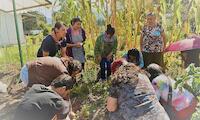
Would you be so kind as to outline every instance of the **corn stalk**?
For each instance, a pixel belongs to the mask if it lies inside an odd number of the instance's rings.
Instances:
[[[127,13],[126,14],[127,24],[126,28],[127,26],[126,33],[126,37],[127,35],[126,40],[127,40],[126,44],[127,48],[131,48],[132,46],[131,42],[132,44],[132,25],[133,27],[132,22],[132,0],[127,0],[126,3],[127,1],[126,5],[127,3]]]
[[[111,22],[113,26],[116,26],[116,0],[111,0],[111,9],[112,13]]]
[[[183,19],[183,23],[180,29],[176,38],[176,41],[180,36],[180,32],[181,34],[182,29],[186,29],[185,31],[185,32],[189,31],[187,30],[189,28],[188,25],[188,19],[190,11],[191,7],[192,9],[192,4],[194,0],[191,0],[187,8],[186,13],[184,13]]]

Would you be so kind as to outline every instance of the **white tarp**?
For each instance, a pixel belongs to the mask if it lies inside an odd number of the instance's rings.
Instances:
[[[15,0],[16,6],[16,10],[22,10],[32,8],[42,6],[49,5],[52,3],[48,0]],[[13,11],[13,7],[12,0],[0,0],[0,10],[5,12],[9,12]]]
[[[6,45],[17,44],[17,38],[15,24],[14,17],[13,13],[5,13],[0,11],[0,46]],[[19,30],[20,40],[22,44],[25,41],[23,29],[22,18],[20,14],[17,15]]]
[[[13,11],[13,7],[12,0],[0,0],[0,47],[6,45],[17,44],[17,38],[15,24],[14,16]],[[32,8],[49,5],[51,5],[51,2],[48,0],[15,0],[16,6],[16,10],[18,11],[22,10],[22,14],[25,10]],[[22,19],[20,12],[17,12],[18,25],[19,29],[20,40],[22,44],[25,41],[23,28]]]

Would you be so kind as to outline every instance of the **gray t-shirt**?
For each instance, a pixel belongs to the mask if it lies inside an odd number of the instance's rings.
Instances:
[[[57,114],[58,119],[65,119],[67,116],[69,112],[69,102],[64,100],[63,99],[62,97],[47,87],[43,86],[45,85],[35,84],[30,89],[25,95],[22,101],[17,108],[13,120],[50,120]]]

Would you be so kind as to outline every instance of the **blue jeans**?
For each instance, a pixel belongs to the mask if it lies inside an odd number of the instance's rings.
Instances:
[[[101,62],[100,62],[100,67],[101,69],[100,69],[100,73],[101,73],[101,79],[105,80],[108,77],[111,75],[111,63],[113,62],[111,60],[108,60],[107,58],[102,58]],[[106,74],[106,71],[107,71],[107,74]],[[107,76],[106,76],[107,75]]]

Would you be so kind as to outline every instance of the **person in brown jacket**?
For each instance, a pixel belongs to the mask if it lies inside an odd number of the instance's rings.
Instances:
[[[22,67],[20,74],[20,78],[22,82],[25,87],[30,87],[34,84],[41,84],[47,86],[51,85],[51,82],[60,75],[63,74],[67,74],[73,77],[74,77],[79,73],[81,72],[81,64],[80,62],[76,60],[72,60],[68,58],[62,57],[63,58],[53,57],[40,57],[42,58],[37,58],[37,59],[27,63],[27,64]]]

